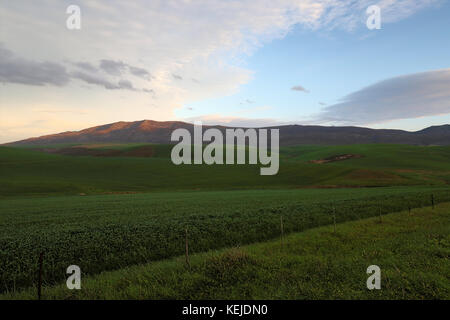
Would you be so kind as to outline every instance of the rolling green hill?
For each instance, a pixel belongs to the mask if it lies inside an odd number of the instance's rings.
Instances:
[[[447,185],[450,180],[450,147],[427,147],[394,145],[311,146],[285,147],[280,150],[280,170],[276,176],[259,176],[259,165],[186,165],[176,166],[170,162],[170,145],[145,145],[141,144],[121,145],[93,144],[95,145],[33,146],[33,148],[0,147],[0,197],[13,196],[63,194],[99,194],[103,193],[190,190],[222,190],[278,188],[381,186],[404,185]],[[354,154],[362,157],[320,164],[309,162],[342,154]],[[86,152],[97,152],[87,156]],[[58,154],[62,152],[70,155]]]

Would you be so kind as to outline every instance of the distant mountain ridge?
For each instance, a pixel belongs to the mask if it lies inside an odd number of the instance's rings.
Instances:
[[[446,125],[429,127],[419,131],[411,132],[401,130],[381,129],[374,129],[359,127],[337,127],[290,125],[267,127],[268,128],[280,129],[280,145],[284,146],[291,145],[331,145],[385,143],[392,144],[431,145],[450,145],[450,125]],[[118,122],[89,128],[79,131],[72,131],[32,138],[10,143],[10,145],[40,145],[62,143],[156,143],[161,144],[172,143],[170,139],[172,131],[181,127],[193,132],[193,124],[179,121],[163,121],[144,120],[132,122]],[[210,128],[216,128],[222,131],[232,127],[218,126],[210,126],[204,125],[204,130]]]

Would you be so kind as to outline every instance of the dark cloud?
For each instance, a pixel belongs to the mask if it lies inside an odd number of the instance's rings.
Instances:
[[[450,68],[401,76],[384,80],[350,94],[343,98],[340,103],[328,106],[322,113],[318,115],[317,120],[324,122],[328,121],[332,121],[351,124],[363,124],[378,123],[393,120],[423,117],[450,113]]]
[[[327,105],[327,104],[323,102],[319,102],[319,104],[323,106]]]
[[[116,83],[112,82],[109,81],[98,76],[82,72],[75,72],[70,74],[73,78],[81,80],[89,84],[98,85],[110,90],[118,90],[122,89],[126,90],[137,91],[137,90],[130,81],[126,80],[121,80]]]
[[[127,67],[127,65],[121,61],[107,60],[101,60],[100,63],[100,69],[111,75],[118,76],[122,74],[126,71]]]
[[[107,73],[114,76],[118,76],[122,75],[128,71],[131,74],[135,76],[150,80],[150,75],[149,71],[143,68],[130,65],[125,63],[121,61],[107,60],[105,59],[100,61],[100,68]]]
[[[88,62],[77,62],[72,64],[79,68],[89,72],[97,72],[98,70],[95,66]]]
[[[298,91],[308,93],[310,92],[303,87],[299,85],[296,86],[295,86],[290,89],[294,91]]]
[[[120,80],[118,83],[119,89],[124,89],[131,90],[135,91],[136,90],[131,82],[127,80]]]
[[[143,92],[150,93],[154,94],[156,92],[152,89],[144,89],[146,88],[142,89]]]
[[[5,83],[15,83],[29,85],[40,86],[49,85],[62,86],[66,84],[70,81],[70,78],[65,67],[59,64],[50,62],[37,62],[17,57],[9,50],[5,48],[0,44],[0,82]]]
[[[131,74],[135,75],[135,76],[143,78],[148,79],[150,78],[150,74],[146,69],[132,66],[128,65],[129,70]]]
[[[172,77],[177,80],[183,80],[183,79],[180,75],[174,74],[172,74]]]
[[[117,85],[102,78],[98,76],[82,72],[73,72],[71,75],[73,78],[81,80],[89,84],[98,85],[98,86],[102,86],[107,89],[119,89],[118,85]]]
[[[98,69],[90,63],[86,62],[81,62],[69,63],[84,71],[67,72],[65,65],[51,62],[38,62],[22,58],[15,56],[13,52],[5,48],[0,43],[0,83],[14,83],[39,86],[49,85],[62,86],[66,85],[73,79],[77,79],[89,84],[103,87],[110,90],[123,90],[140,91],[150,93],[155,93],[150,89],[136,89],[131,81],[122,79],[117,82],[114,82],[104,78],[97,73]],[[139,76],[149,76],[149,73],[144,69],[130,66],[120,62],[115,62],[111,60],[101,60],[100,67],[110,74],[120,74],[122,69],[129,69],[130,73]]]

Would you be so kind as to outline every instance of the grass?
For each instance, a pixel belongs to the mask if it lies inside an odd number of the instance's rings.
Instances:
[[[62,284],[43,288],[43,299],[450,299],[450,284],[448,276],[450,272],[450,204],[445,202],[433,210],[429,207],[413,210],[411,215],[406,211],[384,215],[381,224],[378,217],[338,224],[336,234],[330,225],[285,236],[283,250],[278,240],[192,255],[190,260],[191,268],[186,267],[182,256],[158,262],[134,266],[93,276],[82,276],[82,290],[69,290]],[[366,287],[368,265],[378,265],[381,269],[381,290],[370,291]],[[24,291],[2,295],[0,299],[36,299],[36,288],[31,288]]]
[[[44,286],[56,285],[65,279],[65,270],[70,264],[80,265],[84,275],[91,277],[105,272],[175,257],[184,252],[184,230],[188,226],[192,254],[275,239],[279,236],[280,216],[283,215],[284,229],[287,234],[331,224],[334,205],[337,223],[367,218],[397,211],[429,205],[431,193],[435,196],[436,203],[450,201],[450,147],[428,147],[389,145],[313,146],[286,147],[280,150],[280,172],[274,176],[260,176],[259,165],[189,165],[175,166],[170,162],[170,145],[126,144],[90,144],[77,147],[107,150],[115,150],[115,154],[139,154],[139,148],[145,148],[150,157],[116,156],[112,157],[72,156],[45,153],[34,149],[52,149],[72,147],[77,145],[61,145],[13,147],[0,147],[0,292],[16,292],[34,286],[36,278],[36,263],[40,252],[45,252]],[[363,157],[324,164],[315,164],[308,161],[349,153]]]
[[[40,252],[44,250],[46,264],[44,269],[46,285],[54,284],[64,279],[66,267],[73,264],[79,265],[85,274],[96,274],[106,270],[113,270],[136,264],[159,260],[183,254],[184,249],[184,229],[188,227],[192,243],[191,249],[192,253],[268,240],[278,236],[280,215],[283,215],[285,233],[290,233],[332,223],[332,206],[336,208],[336,222],[354,220],[371,216],[378,216],[381,208],[383,214],[411,207],[429,206],[431,193],[435,195],[436,203],[450,201],[450,192],[447,188],[413,187],[385,188],[271,190],[215,192],[182,192],[147,194],[29,198],[13,198],[0,201],[0,292],[11,291],[31,286],[35,283],[36,262]]]
[[[119,157],[67,156],[40,152],[29,148],[0,147],[0,198],[18,196],[72,195],[81,193],[92,194],[99,194],[111,192],[144,192],[167,191],[202,190],[279,189],[312,187],[367,187],[401,185],[447,185],[450,181],[450,147],[428,147],[393,145],[362,145],[321,147],[313,146],[285,147],[280,150],[280,172],[274,176],[260,176],[259,171],[260,165],[188,165],[174,166],[170,160],[170,145],[150,145],[154,150],[154,156],[149,158]],[[324,164],[314,164],[307,161],[321,159],[343,153],[360,154],[362,158],[348,160]],[[150,146],[137,144],[113,145],[107,148],[127,150]],[[92,146],[104,150],[104,145]]]

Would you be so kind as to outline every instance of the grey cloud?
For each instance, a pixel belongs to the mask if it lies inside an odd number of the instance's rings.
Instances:
[[[75,66],[86,71],[92,72],[96,72],[98,71],[96,67],[90,63],[88,62],[77,62],[72,64],[76,65]]]
[[[323,106],[327,105],[327,104],[323,102],[319,102],[319,104]]]
[[[290,89],[294,91],[299,91],[307,93],[308,93],[310,92],[303,87],[299,85],[297,86],[295,86]]]
[[[328,106],[324,111],[317,116],[317,120],[322,122],[331,121],[352,124],[365,124],[378,123],[393,120],[423,117],[450,113],[450,68],[400,76],[384,80],[350,94],[343,98],[340,103]]]
[[[152,89],[148,89],[144,88],[143,90],[142,88],[142,92],[144,92],[153,94],[156,92]]]
[[[48,62],[37,62],[17,57],[9,50],[5,48],[0,43],[0,83],[14,83],[39,86],[49,85],[62,86],[69,82],[70,78],[64,66],[56,63]]]
[[[136,90],[131,82],[127,80],[120,80],[118,83],[119,88],[122,89],[126,89],[135,91]]]
[[[137,90],[130,81],[126,80],[120,80],[117,84],[97,76],[82,72],[75,72],[71,74],[72,77],[83,81],[89,84],[98,85],[110,90],[117,90],[122,89],[134,91],[138,91]]]
[[[100,69],[111,75],[118,76],[123,75],[127,70],[131,74],[135,76],[150,80],[150,75],[149,71],[143,68],[130,65],[121,61],[108,60],[104,59],[100,61]]]
[[[73,78],[81,80],[89,84],[97,85],[102,86],[107,89],[119,89],[119,86],[113,83],[99,77],[87,73],[81,72],[74,72],[71,74]]]
[[[117,76],[122,74],[126,69],[127,65],[121,61],[105,60],[101,60],[100,63],[100,68],[108,74]]]
[[[132,66],[128,65],[130,72],[130,73],[134,75],[143,78],[147,78],[147,80],[150,76],[150,74],[146,69]]]
[[[85,71],[68,72],[65,66],[61,64],[50,62],[38,62],[18,57],[11,51],[5,48],[0,43],[0,83],[15,83],[27,85],[42,86],[46,85],[65,86],[73,79],[77,79],[92,85],[97,85],[110,90],[122,90],[140,91],[150,93],[155,93],[150,89],[144,89],[140,90],[135,88],[131,81],[122,79],[116,83],[108,80],[95,73],[97,70],[93,65],[87,62],[76,62],[71,64]],[[110,71],[120,69],[119,64],[110,63],[103,60],[103,68],[109,68]],[[144,69],[135,68],[133,72],[140,75],[147,74]]]
[[[183,80],[183,79],[180,75],[174,74],[172,74],[172,77],[177,80]]]

